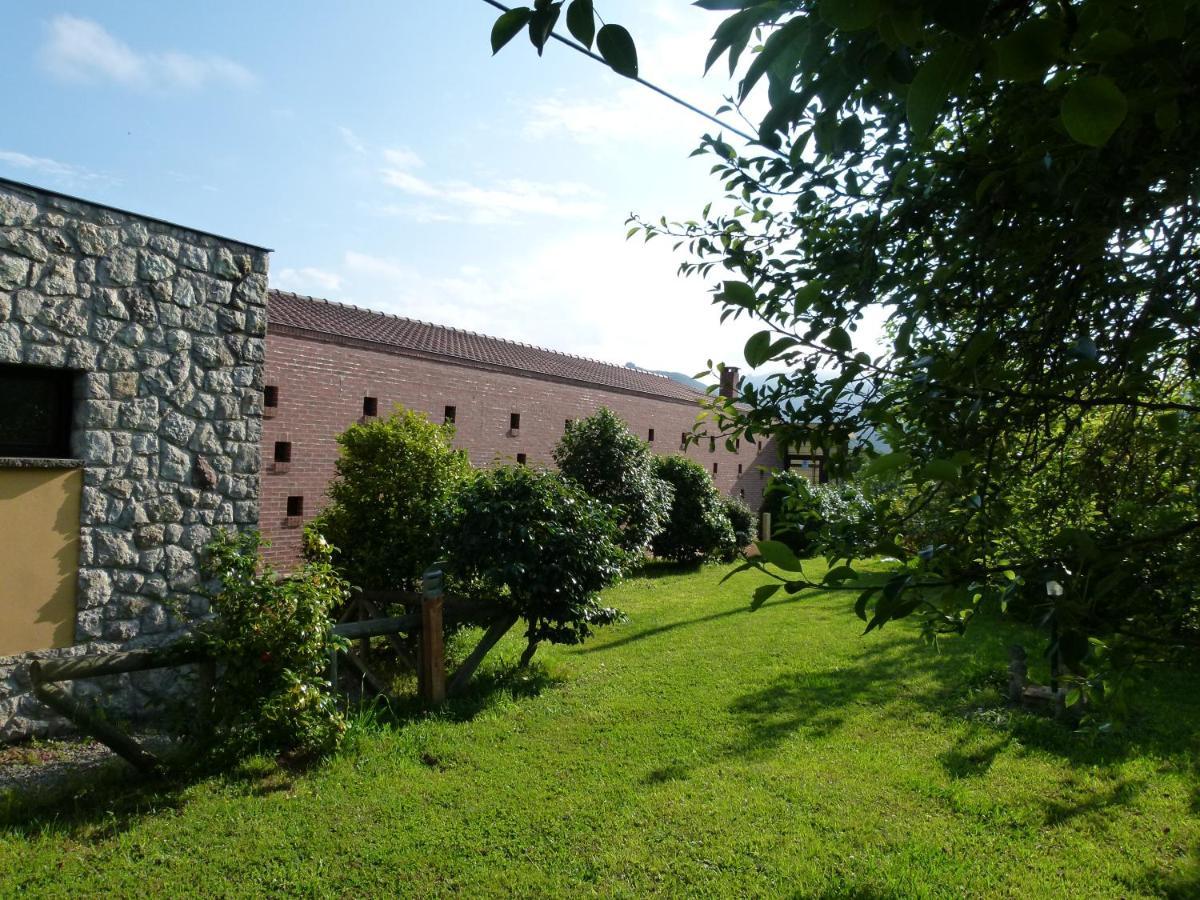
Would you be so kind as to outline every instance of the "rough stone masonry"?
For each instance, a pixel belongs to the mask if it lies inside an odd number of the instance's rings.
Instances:
[[[31,696],[27,668],[32,659],[150,646],[168,641],[207,607],[198,585],[197,556],[216,528],[253,527],[258,516],[262,390],[268,259],[267,250],[0,179],[0,362],[66,369],[75,373],[70,461],[8,460],[6,465],[77,465],[83,467],[75,646],[0,658],[0,740],[49,733],[61,725]],[[156,707],[172,672],[77,682],[73,689],[120,715]]]

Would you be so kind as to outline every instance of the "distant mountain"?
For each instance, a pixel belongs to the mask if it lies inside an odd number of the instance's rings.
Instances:
[[[664,370],[654,370],[639,366],[632,362],[626,362],[625,367],[644,371],[648,371],[671,379],[686,386],[702,392],[707,388],[703,382],[682,373]]]

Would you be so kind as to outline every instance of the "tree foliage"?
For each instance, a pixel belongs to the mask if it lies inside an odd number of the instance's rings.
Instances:
[[[744,501],[737,497],[722,497],[723,510],[731,525],[733,537],[733,542],[728,549],[726,556],[731,560],[740,552],[746,549],[756,540],[758,533],[756,515]]]
[[[763,326],[744,349],[750,367],[773,363],[786,371],[743,389],[737,405],[714,397],[711,416],[724,430],[822,446],[835,476],[868,456],[867,475],[894,479],[897,502],[881,507],[874,551],[899,559],[885,589],[862,591],[856,608],[871,628],[915,613],[931,635],[962,630],[983,603],[1005,604],[1017,594],[1042,593],[1053,659],[1082,678],[1107,666],[1101,648],[1120,642],[1134,659],[1196,644],[1181,623],[1195,616],[1194,585],[1168,620],[1132,614],[1156,597],[1163,567],[1179,568],[1200,530],[1191,450],[1197,427],[1200,308],[1196,300],[1200,100],[1200,5],[1192,0],[701,0],[697,6],[729,12],[715,31],[708,66],[723,58],[740,74],[732,104],[766,89],[757,147],[740,152],[719,135],[706,136],[697,152],[711,156],[726,198],[692,222],[641,224],[647,237],[670,234],[689,255],[682,271],[722,281],[713,298],[725,318],[751,318]],[[887,344],[873,349],[859,333],[872,310],[887,318]],[[913,542],[914,524],[931,507],[939,510],[937,543]],[[1106,498],[1118,487],[1139,499],[1118,517]],[[832,583],[848,587],[854,572],[838,566]],[[805,579],[785,567],[781,577],[795,590]],[[843,546],[829,552],[853,558],[864,548]]]
[[[602,605],[599,593],[619,576],[625,557],[618,544],[619,535],[608,508],[556,473],[537,471],[521,466],[508,466],[477,472],[456,497],[457,510],[449,534],[448,547],[450,568],[461,578],[482,583],[493,597],[510,606],[526,623],[527,648],[520,662],[527,664],[541,641],[568,644],[580,643],[591,635],[593,627],[615,622],[621,614]]]
[[[213,617],[198,626],[196,639],[219,665],[219,678],[215,687],[213,733],[214,744],[222,752],[237,756],[258,752],[282,752],[309,755],[329,752],[337,748],[347,728],[325,675],[332,649],[341,645],[333,634],[331,613],[349,598],[349,586],[335,571],[330,563],[331,549],[319,536],[309,532],[308,563],[286,579],[278,577],[260,559],[262,540],[256,531],[234,535],[218,530],[207,548],[201,568],[206,579],[216,579],[220,587],[210,595]]]
[[[620,530],[619,543],[629,556],[630,562],[636,562],[662,527],[670,510],[671,488],[655,474],[654,456],[647,443],[633,435],[622,420],[605,407],[591,416],[572,423],[554,449],[553,456],[561,474],[579,485],[592,497],[610,506]]]
[[[655,556],[680,562],[694,562],[720,555],[727,555],[735,545],[735,535],[721,495],[704,467],[686,457],[675,455],[656,459],[657,475],[672,487],[673,499],[667,521],[663,529],[653,540],[652,546]]]
[[[397,407],[390,417],[352,426],[337,437],[341,452],[336,463],[336,477],[329,485],[330,504],[312,524],[334,547],[334,563],[359,587],[381,591],[413,588],[423,571],[440,558],[447,510],[456,491],[472,470],[464,450],[452,449],[453,426],[433,424],[424,414]]]

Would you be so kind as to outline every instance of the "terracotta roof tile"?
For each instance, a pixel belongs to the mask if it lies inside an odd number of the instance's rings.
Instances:
[[[615,365],[516,342],[365,309],[350,305],[272,289],[268,297],[269,326],[281,326],[321,335],[335,336],[381,345],[394,351],[440,356],[449,360],[502,368],[528,374],[547,376],[677,400],[698,401],[704,394],[674,380],[648,371]]]

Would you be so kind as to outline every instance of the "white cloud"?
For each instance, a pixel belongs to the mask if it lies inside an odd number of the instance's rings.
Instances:
[[[719,310],[711,305],[705,282],[675,276],[678,259],[665,244],[624,241],[619,230],[586,230],[539,244],[521,257],[482,269],[469,264],[441,274],[399,259],[350,250],[332,275],[341,281],[340,293],[330,297],[393,313],[620,364],[632,361],[642,366],[693,373],[704,367],[707,358],[738,364],[745,341],[757,328],[747,321],[719,324]],[[285,270],[273,279],[282,286],[292,270]]]
[[[41,50],[41,63],[54,76],[66,81],[81,82],[110,82],[126,87],[144,90],[180,89],[196,90],[211,84],[245,88],[255,82],[254,74],[238,63],[217,55],[194,55],[172,50],[161,52],[140,52],[121,41],[95,21],[67,14],[60,14],[51,19],[48,38]]]
[[[298,269],[292,268],[285,268],[272,275],[273,286],[300,293],[322,296],[341,290],[343,282],[342,277],[336,273],[313,267],[303,267]]]
[[[574,182],[533,182],[521,179],[504,179],[488,185],[480,185],[460,179],[432,180],[414,174],[411,170],[423,166],[421,158],[411,150],[401,148],[382,151],[384,165],[380,171],[384,183],[406,194],[427,201],[416,206],[387,204],[376,207],[376,211],[412,215],[423,221],[451,221],[461,219],[474,224],[508,223],[524,214],[571,218],[592,218],[603,211],[599,193],[587,185]]]
[[[37,173],[41,175],[66,181],[112,181],[113,179],[78,166],[62,162],[51,158],[34,156],[13,150],[0,150],[0,164]]]
[[[344,142],[350,149],[359,154],[366,154],[368,149],[364,142],[358,136],[354,131],[347,127],[343,126],[339,126],[339,132]]]

